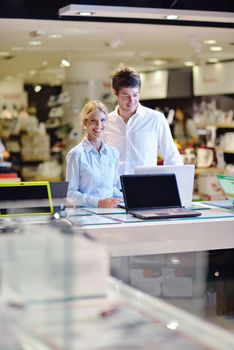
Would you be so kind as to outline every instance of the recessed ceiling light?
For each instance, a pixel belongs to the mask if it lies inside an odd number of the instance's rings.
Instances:
[[[194,66],[194,62],[190,61],[185,61],[184,64],[186,66]]]
[[[220,61],[216,58],[210,58],[206,61],[210,63],[216,63]]]
[[[40,92],[42,88],[41,85],[37,85],[34,87],[34,91],[37,93]]]
[[[174,330],[175,330],[180,326],[179,322],[176,320],[174,320],[170,322],[165,326],[169,329]]]
[[[81,11],[76,13],[79,15],[82,16],[90,16],[94,15],[94,12],[86,11]]]
[[[50,33],[49,38],[58,39],[56,38],[61,38],[64,36],[61,34],[51,34]]]
[[[169,20],[174,20],[179,18],[179,16],[177,15],[175,15],[171,14],[173,15],[168,15],[163,18],[165,18]]]
[[[217,41],[212,39],[207,39],[209,40],[203,40],[203,43],[206,44],[210,44],[211,45],[216,44]]]
[[[220,46],[212,46],[214,47],[210,47],[210,51],[221,51],[224,49]]]
[[[69,67],[70,66],[70,62],[65,59],[62,59],[61,61],[61,65],[65,67]]]
[[[30,40],[29,45],[36,46],[42,45],[40,44],[43,42],[39,41],[31,41]]]

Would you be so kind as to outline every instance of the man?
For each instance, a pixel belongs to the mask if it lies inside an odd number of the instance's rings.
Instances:
[[[108,122],[105,131],[105,141],[118,149],[120,154],[119,165],[119,174],[129,174],[134,173],[135,166],[142,165],[156,165],[157,161],[158,151],[164,157],[164,164],[183,164],[182,159],[174,143],[169,126],[165,117],[162,113],[143,106],[139,102],[141,82],[139,74],[133,69],[129,67],[124,67],[115,73],[112,79],[112,87],[113,93],[117,98],[118,104],[114,111],[109,114]]]

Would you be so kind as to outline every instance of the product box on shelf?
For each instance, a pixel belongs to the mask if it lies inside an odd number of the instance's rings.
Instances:
[[[23,161],[38,161],[49,160],[50,158],[50,138],[48,134],[44,134],[46,135],[23,135],[21,139],[21,156]]]

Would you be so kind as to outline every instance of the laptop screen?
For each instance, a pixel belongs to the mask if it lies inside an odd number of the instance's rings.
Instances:
[[[0,217],[7,216],[34,215],[49,215],[53,213],[53,208],[50,189],[49,183],[45,181],[41,182],[26,182],[4,183],[0,183]]]
[[[181,203],[176,180],[175,174],[159,174],[155,175],[123,175],[120,177],[121,179],[122,188],[126,207],[127,210],[159,208],[181,207]]]
[[[156,166],[158,165],[152,166],[135,166],[135,174],[161,174],[174,173],[176,176],[176,178],[182,206],[191,207],[192,203],[193,191],[194,182],[195,168],[194,164],[187,164],[183,165],[164,165]]]

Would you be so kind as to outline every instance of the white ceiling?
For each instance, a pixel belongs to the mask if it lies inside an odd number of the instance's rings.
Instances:
[[[121,63],[135,67],[138,71],[147,71],[159,68],[175,68],[184,66],[184,61],[192,61],[198,64],[203,64],[210,58],[217,58],[221,60],[234,60],[234,28],[197,27],[187,26],[113,23],[49,20],[9,19],[0,19],[0,30],[1,34],[0,55],[5,51],[5,56],[0,56],[0,80],[5,79],[9,80],[13,77],[22,77],[26,83],[41,83],[60,84],[66,77],[66,69],[72,68],[60,68],[60,61],[64,58],[70,61],[71,65],[80,61],[102,61],[107,63],[110,72]],[[210,45],[202,43],[207,39],[213,39],[217,41],[216,45],[224,47],[222,52],[210,52]],[[28,43],[33,40],[41,40],[41,46],[33,46]],[[166,60],[165,64],[161,66],[155,64],[154,60]],[[42,30],[41,35],[34,37],[29,33]],[[62,38],[49,38],[53,34],[62,35]],[[46,61],[47,65],[42,64]]]

